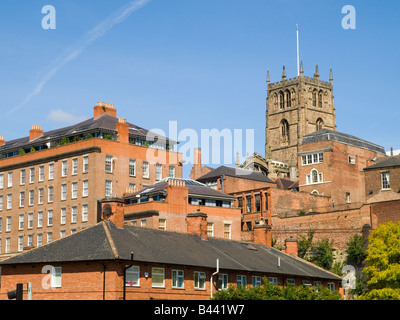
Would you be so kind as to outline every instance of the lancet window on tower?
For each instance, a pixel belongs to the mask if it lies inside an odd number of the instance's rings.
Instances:
[[[286,119],[283,119],[281,122],[280,126],[281,132],[281,139],[282,143],[286,143],[289,142],[289,125]]]
[[[318,118],[316,122],[316,131],[323,129],[324,122],[323,121],[321,118]]]

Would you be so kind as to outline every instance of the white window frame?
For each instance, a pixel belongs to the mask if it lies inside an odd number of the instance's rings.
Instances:
[[[152,267],[152,287],[155,288],[165,288],[165,268],[157,267]],[[155,277],[161,277],[162,275],[162,285],[153,281]],[[158,272],[161,270],[162,270],[162,272]],[[157,273],[156,271],[157,269]]]
[[[8,172],[8,179],[7,184],[8,188],[11,188],[13,185],[13,172]]]
[[[169,166],[169,177],[174,178],[175,178],[175,166]]]
[[[30,206],[34,205],[34,190],[29,190],[29,194],[28,205]]]
[[[194,271],[194,289],[203,290],[207,289],[206,288],[206,273],[204,272],[198,271]]]
[[[105,183],[105,196],[107,197],[111,197],[112,195],[112,180],[106,180]]]
[[[82,167],[83,173],[87,173],[89,168],[89,158],[88,156],[84,156],[83,159],[83,169]]]
[[[214,222],[207,222],[207,237],[214,237]]]
[[[11,230],[11,216],[7,216],[6,219],[6,232],[10,232]]]
[[[164,230],[164,232],[167,228],[167,219],[163,218],[159,218],[158,225],[158,229],[160,230]]]
[[[224,290],[228,289],[229,282],[229,278],[228,274],[223,273],[219,273],[218,276],[218,286],[217,284],[218,289]]]
[[[51,209],[49,209],[47,215],[47,226],[52,226],[53,224],[53,210]]]
[[[62,184],[61,187],[61,200],[66,200],[67,198],[67,184]]]
[[[73,158],[72,161],[72,175],[77,175],[78,173],[78,160],[77,158]]]
[[[52,267],[51,270],[51,288],[60,288],[62,284],[62,267]]]
[[[44,198],[44,188],[39,188],[38,191],[38,204],[43,204]]]
[[[26,179],[26,171],[25,169],[21,169],[20,172],[20,185],[25,185]]]
[[[54,194],[54,188],[53,186],[49,186],[48,189],[48,203],[52,203],[53,202]]]
[[[267,281],[275,286],[279,285],[278,284],[278,280],[277,277],[270,277],[267,279],[269,280]]]
[[[48,174],[49,172],[48,180],[53,180],[54,178],[54,163],[50,163],[49,166],[49,170]]]
[[[30,168],[29,169],[29,183],[34,183],[35,175],[35,169],[36,168],[32,167]]]
[[[247,276],[245,275],[238,275],[237,274],[236,279],[237,286],[247,286]]]
[[[126,270],[126,279],[125,286],[136,287],[140,287],[140,266],[132,266],[127,269]]]
[[[77,206],[72,206],[71,209],[71,223],[76,223],[77,221]]]
[[[63,160],[61,163],[61,175],[62,177],[66,177],[67,176],[67,172],[68,166],[67,160]]]
[[[23,230],[24,228],[24,214],[19,214],[18,229],[19,230]]]
[[[184,270],[174,269],[172,269],[171,277],[172,287],[173,288],[180,289],[184,289]],[[181,279],[181,286],[179,286],[180,281]]]
[[[136,176],[136,160],[130,159],[129,162],[129,176],[134,177]]]
[[[60,224],[66,224],[66,209],[64,206],[62,209],[61,207],[60,213],[61,217],[60,218]]]
[[[43,211],[38,211],[38,220],[37,227],[40,228],[43,226]]]
[[[143,178],[149,178],[149,163],[147,161],[143,161]]]
[[[12,194],[7,194],[7,209],[12,209]]]
[[[40,165],[42,166],[39,166],[39,182],[45,181],[44,180],[44,165]]]
[[[28,213],[28,229],[32,229],[33,227],[33,213]]]
[[[84,222],[88,221],[88,206],[87,204],[83,204],[82,207],[82,222]]]
[[[82,197],[88,197],[88,190],[89,192],[88,184],[88,180],[84,180],[83,182],[82,193]]]
[[[160,164],[156,164],[156,179],[157,181],[162,180],[162,165]]]
[[[4,187],[4,174],[0,174],[0,189],[3,189]]]
[[[113,172],[112,168],[112,164],[113,160],[112,156],[106,156],[105,161],[105,172],[107,173],[111,173]]]
[[[73,199],[77,199],[78,191],[78,183],[76,182],[72,182],[71,187],[71,198]]]
[[[390,172],[388,171],[384,171],[386,172],[381,172],[381,189],[384,190],[390,190]]]
[[[18,252],[22,252],[23,250],[23,236],[18,236]]]
[[[26,192],[22,191],[20,193],[19,203],[19,207],[22,208],[24,207],[25,199],[25,193]]]

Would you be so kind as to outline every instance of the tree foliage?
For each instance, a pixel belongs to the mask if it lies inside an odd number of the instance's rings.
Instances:
[[[400,300],[400,223],[389,222],[379,226],[372,234],[369,238],[369,244],[366,252],[367,254],[366,262],[368,266],[363,269],[363,271],[367,276],[367,292],[358,298],[368,300],[372,299],[383,300]]]
[[[342,296],[336,291],[332,291],[325,287],[319,287],[318,290],[313,286],[294,286],[282,287],[276,286],[268,282],[265,277],[263,280],[263,285],[259,287],[245,286],[239,286],[231,285],[225,290],[221,290],[215,293],[213,297],[214,300],[342,300]]]

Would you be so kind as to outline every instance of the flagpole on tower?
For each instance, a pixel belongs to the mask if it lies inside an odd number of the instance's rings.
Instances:
[[[298,76],[300,75],[299,64],[299,31],[298,26],[296,23],[297,33],[297,72]]]

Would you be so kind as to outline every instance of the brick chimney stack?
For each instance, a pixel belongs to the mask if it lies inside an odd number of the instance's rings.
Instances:
[[[40,125],[32,125],[32,128],[29,133],[29,141],[31,141],[43,135],[44,133]]]
[[[203,213],[199,211],[195,211],[197,212],[190,213],[186,215],[187,227],[187,233],[191,234],[195,234],[199,235],[201,239],[207,239],[207,214]]]
[[[298,256],[298,240],[294,238],[289,238],[285,240],[285,252],[286,254]]]
[[[269,248],[272,246],[271,235],[271,226],[267,224],[256,224],[258,225],[254,225],[253,229],[254,235],[254,243],[262,244],[267,247]]]
[[[0,146],[2,146],[7,142],[4,140],[4,136],[2,135],[0,135]]]
[[[101,219],[104,220],[108,220],[112,222],[115,226],[122,228],[124,227],[124,200],[120,198],[111,198],[109,199],[104,199],[102,200],[101,211]]]
[[[106,113],[116,118],[117,116],[117,110],[115,109],[113,104],[104,102],[97,102],[97,104],[94,108],[94,119],[96,119],[102,115]]]
[[[198,178],[202,175],[201,170],[202,165],[201,156],[201,148],[194,148],[193,166],[191,171],[190,174],[190,178],[194,180]]]
[[[118,118],[118,122],[116,124],[116,129],[118,132],[117,140],[122,143],[129,144],[129,125],[124,118]]]

